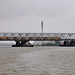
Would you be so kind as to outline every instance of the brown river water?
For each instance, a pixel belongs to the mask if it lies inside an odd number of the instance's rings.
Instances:
[[[0,75],[75,75],[75,47],[49,47],[45,46],[47,47],[41,47],[43,46],[39,47],[35,46],[36,47],[17,47],[19,48],[15,47],[17,48],[13,47],[14,48],[10,47],[0,47]]]

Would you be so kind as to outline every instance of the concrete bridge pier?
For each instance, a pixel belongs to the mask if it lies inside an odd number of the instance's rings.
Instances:
[[[22,41],[15,41],[16,43],[16,45],[12,45],[12,47],[33,47],[32,43],[31,45],[29,41],[30,40],[22,40],[24,41],[20,40]]]

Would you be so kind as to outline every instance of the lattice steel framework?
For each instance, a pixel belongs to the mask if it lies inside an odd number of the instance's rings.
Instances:
[[[33,37],[33,38],[36,37],[59,37],[63,40],[72,40],[70,39],[75,40],[75,33],[0,33],[0,37],[10,37],[14,38],[17,37],[26,37],[24,38],[30,37],[28,38]]]

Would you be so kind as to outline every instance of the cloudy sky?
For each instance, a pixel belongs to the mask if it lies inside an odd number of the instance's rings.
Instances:
[[[63,32],[67,33],[68,32],[75,33],[75,0],[0,0],[0,32],[41,32],[41,21],[45,22],[44,23],[44,32],[49,33],[65,33]]]

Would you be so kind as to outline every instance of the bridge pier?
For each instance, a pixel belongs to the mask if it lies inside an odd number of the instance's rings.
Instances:
[[[65,40],[63,44],[64,45],[59,45],[62,46],[75,46],[75,40]]]
[[[16,46],[19,46],[20,45],[20,41],[17,41],[16,44]]]
[[[23,40],[25,41],[15,41],[16,43],[16,45],[12,45],[12,47],[33,47],[33,45],[28,42],[30,41],[26,40]]]

